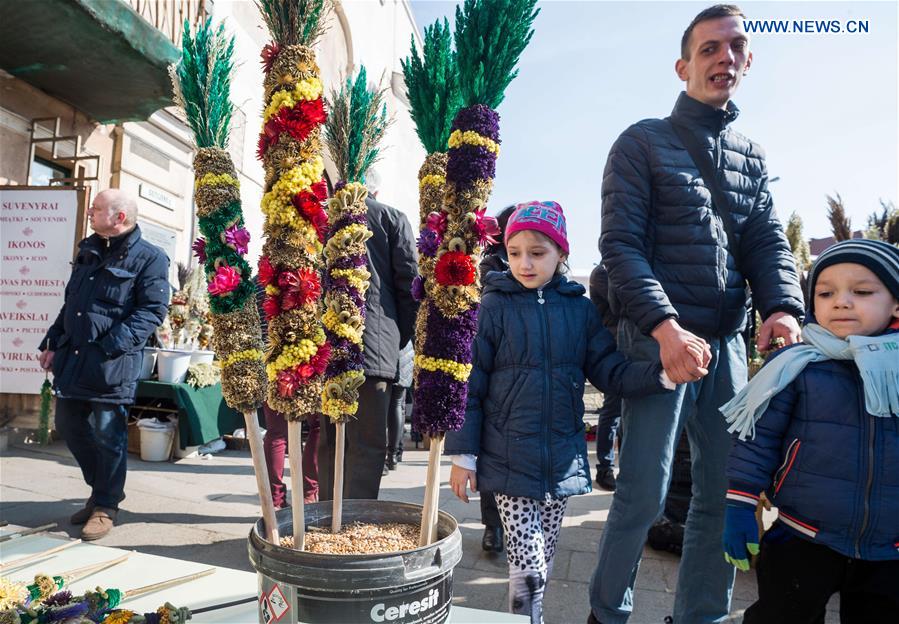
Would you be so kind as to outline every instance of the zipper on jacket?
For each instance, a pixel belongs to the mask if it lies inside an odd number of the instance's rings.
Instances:
[[[873,484],[874,470],[873,462],[874,454],[875,432],[875,427],[874,417],[869,415],[868,420],[869,431],[867,448],[868,452],[866,459],[867,467],[867,478],[864,496],[864,512],[861,526],[855,542],[855,552],[856,558],[861,559],[860,546],[861,541],[868,524],[870,512],[870,496]],[[864,412],[868,413],[864,402],[863,394],[859,401]]]
[[[726,309],[727,271],[728,246],[729,243],[723,223],[723,217],[720,210],[712,210],[715,215],[716,231],[719,241],[724,240],[723,247],[719,245],[717,251],[721,263],[717,275],[719,283],[719,294],[717,310],[717,321],[719,332],[724,322],[724,313]],[[714,172],[717,182],[720,182],[719,175],[721,163],[721,148],[720,129],[715,138],[715,153],[713,154]],[[712,202],[714,206],[714,198]]]
[[[549,402],[551,390],[550,368],[552,360],[551,355],[551,346],[549,338],[549,325],[545,305],[545,299],[543,295],[543,289],[537,289],[537,299],[543,319],[542,330],[543,341],[546,346],[547,364],[544,368],[544,407],[541,420],[543,425],[543,438],[547,445],[541,445],[541,455],[545,468],[543,476],[545,480],[543,491],[550,491],[550,478],[546,475],[551,474],[552,463],[551,444],[549,421],[546,415],[550,413]]]
[[[775,482],[774,494],[776,496],[784,482],[793,465],[799,449],[801,445],[801,441],[797,438],[795,438],[788,448],[786,453],[785,459],[780,469],[780,474]]]

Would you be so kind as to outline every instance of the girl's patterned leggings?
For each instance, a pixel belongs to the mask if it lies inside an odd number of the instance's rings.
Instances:
[[[542,601],[545,588],[552,567],[555,550],[567,503],[567,498],[556,499],[548,496],[543,500],[509,496],[496,492],[495,497],[504,532],[509,566],[510,586],[509,591],[511,612],[530,616],[532,624],[542,624]]]

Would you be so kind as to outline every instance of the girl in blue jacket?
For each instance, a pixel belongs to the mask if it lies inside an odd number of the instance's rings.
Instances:
[[[759,600],[746,611],[744,623],[823,623],[826,605],[833,593],[840,593],[841,622],[895,622],[899,609],[899,349],[899,249],[877,240],[851,240],[834,245],[819,256],[809,275],[809,312],[801,343],[778,352],[733,401],[721,409],[739,435],[728,464],[729,487],[724,538],[725,558],[743,571],[749,569],[749,555],[761,552],[757,567]],[[754,513],[762,490],[779,511],[779,517],[760,542]]]
[[[494,492],[506,538],[510,576],[510,611],[529,615],[534,623],[542,622],[542,599],[568,497],[591,491],[591,479],[583,425],[585,377],[602,391],[633,395],[664,391],[666,379],[659,364],[633,364],[615,350],[615,343],[601,322],[583,287],[559,274],[569,252],[564,213],[556,202],[533,202],[517,205],[504,234],[510,269],[485,275],[464,428],[446,435],[446,453],[454,456],[450,482],[456,496],[468,503],[467,489]],[[697,345],[696,359],[701,360],[703,347]]]

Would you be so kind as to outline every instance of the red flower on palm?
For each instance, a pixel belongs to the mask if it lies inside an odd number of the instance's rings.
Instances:
[[[258,279],[263,286],[267,286],[272,283],[275,274],[275,270],[267,256],[263,256],[259,258],[258,267]]]
[[[442,255],[435,266],[435,277],[438,283],[444,286],[457,285],[469,285],[474,283],[476,271],[473,261],[469,256],[462,252],[456,251],[452,252],[447,252]]]
[[[298,270],[282,272],[278,278],[278,285],[282,292],[281,305],[282,310],[289,310],[316,300],[321,294],[321,285],[316,271],[309,269],[298,269]]]
[[[293,397],[299,385],[299,382],[290,369],[279,371],[277,378],[277,385],[278,393],[281,397],[288,398]]]

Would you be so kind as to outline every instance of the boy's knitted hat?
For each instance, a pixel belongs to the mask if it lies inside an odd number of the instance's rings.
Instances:
[[[820,254],[810,270],[808,278],[808,298],[810,311],[814,312],[814,291],[816,282],[822,270],[832,265],[844,263],[852,263],[861,265],[872,271],[883,283],[895,298],[899,299],[899,248],[878,240],[866,239],[853,239],[838,243],[830,247]]]
[[[551,201],[532,201],[517,205],[515,210],[509,218],[504,235],[504,241],[506,245],[513,234],[525,230],[531,230],[539,232],[547,236],[557,244],[565,254],[569,254],[569,246],[567,235],[566,221],[562,208],[558,203]]]

